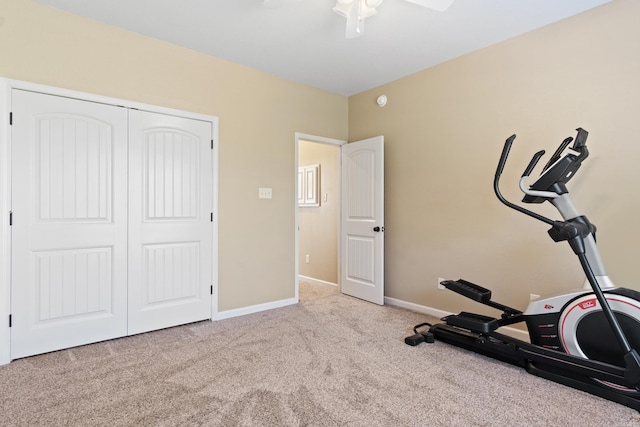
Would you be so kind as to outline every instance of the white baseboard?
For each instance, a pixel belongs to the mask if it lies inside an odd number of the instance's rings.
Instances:
[[[288,299],[261,304],[235,309],[223,311],[213,315],[211,320],[215,321],[256,313],[263,311],[284,307],[290,305],[298,304],[298,298],[292,298]],[[301,275],[299,275],[299,280],[314,284],[321,285],[338,286],[337,284]]]
[[[318,279],[312,278],[307,276],[299,275],[299,280],[302,281],[312,284],[321,285],[328,285],[338,287],[338,284]]]
[[[385,304],[388,304],[435,317],[440,318],[447,316],[454,313],[447,312],[427,306],[420,305],[397,299],[389,297],[385,297],[384,300]],[[530,341],[528,332],[510,327],[500,328],[500,332],[506,335],[528,342]]]
[[[298,300],[295,298],[288,299],[276,301],[235,309],[223,311],[213,315],[212,318],[213,321],[226,319],[260,312],[264,311],[296,304],[298,303]]]
[[[448,312],[425,306],[389,297],[385,297],[384,300],[385,304],[387,304],[407,309],[413,311],[429,315],[434,317],[441,318],[448,315],[453,314]]]
[[[212,321],[221,320],[246,315],[297,304],[298,300],[294,298],[282,300],[219,312],[212,317]],[[389,297],[384,297],[385,304],[391,305],[438,318],[444,317],[452,313],[429,307]],[[506,335],[529,342],[529,336],[527,332],[510,327],[504,327],[499,330]],[[310,283],[337,286],[336,284],[302,276],[299,276],[300,279]]]

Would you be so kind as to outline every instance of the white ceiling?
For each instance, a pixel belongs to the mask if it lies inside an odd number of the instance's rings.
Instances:
[[[394,80],[454,58],[607,3],[612,0],[456,0],[446,12],[438,12],[401,0],[385,0],[378,8],[378,14],[367,19],[363,38],[344,39],[346,20],[332,11],[336,0],[273,0],[281,6],[266,7],[260,0],[36,0],[40,3],[211,55],[335,93],[349,96]]]

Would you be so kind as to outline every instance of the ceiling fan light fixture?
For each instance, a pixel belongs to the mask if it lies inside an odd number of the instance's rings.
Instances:
[[[347,19],[345,35],[346,38],[355,38],[361,36],[364,32],[364,20],[369,17],[375,15],[377,12],[375,8],[382,3],[383,0],[337,0],[336,4],[333,11]]]
[[[362,36],[364,32],[364,22],[366,18],[378,14],[376,9],[384,0],[337,0],[333,11],[347,19],[346,25],[345,36],[348,39]],[[412,3],[441,12],[449,8],[455,0],[405,0]]]
[[[377,12],[375,8],[371,8],[366,6],[367,5],[363,5],[360,9],[360,17],[363,19],[367,18],[376,14],[377,14]]]
[[[348,19],[353,5],[353,2],[346,1],[342,0],[343,1],[339,0],[338,1],[336,5],[333,9],[333,11],[342,16]]]

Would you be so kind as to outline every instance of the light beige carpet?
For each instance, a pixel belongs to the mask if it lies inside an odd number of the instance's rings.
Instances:
[[[422,315],[394,307],[381,307],[339,294],[335,288],[302,283],[298,305],[227,320],[193,324],[18,360],[0,368],[0,425],[7,426],[431,426],[640,426],[640,414],[629,408],[527,374],[524,370],[441,343],[409,347],[403,341],[415,324],[429,319]]]

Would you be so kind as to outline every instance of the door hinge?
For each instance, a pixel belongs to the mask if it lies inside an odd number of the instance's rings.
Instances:
[[[12,226],[12,224],[13,214],[11,210],[9,213],[9,225]]]
[[[211,285],[210,290],[210,294],[213,295],[213,285]]]
[[[213,212],[211,212],[210,217],[210,221],[213,222]]]
[[[214,141],[212,138],[211,143],[211,148],[213,151],[214,147]]]
[[[9,125],[12,125],[13,118],[13,114],[11,111],[9,114]]]
[[[9,327],[12,327],[12,316],[13,315],[9,314]]]

